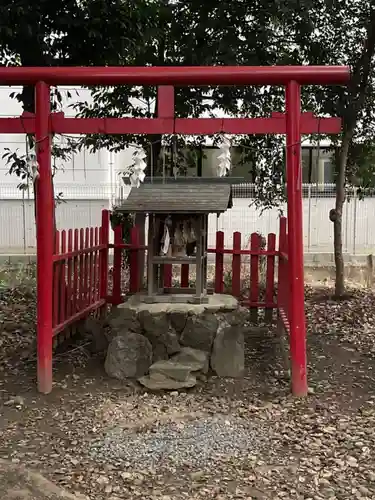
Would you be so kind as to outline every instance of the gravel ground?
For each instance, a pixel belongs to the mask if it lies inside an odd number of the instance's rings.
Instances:
[[[250,426],[242,419],[225,416],[208,416],[203,414],[198,417],[191,418],[187,421],[169,422],[147,428],[141,432],[137,429],[133,431],[118,427],[106,433],[105,438],[92,441],[90,453],[93,459],[106,464],[111,463],[126,463],[128,467],[146,467],[155,469],[160,464],[166,468],[171,467],[177,468],[186,466],[211,469],[219,460],[229,460],[246,457],[255,447],[264,446],[267,440],[262,428],[256,425]]]
[[[33,292],[15,286],[3,293],[0,302],[0,320],[2,324],[0,367],[2,378],[0,382],[0,458],[24,463],[72,492],[84,493],[89,500],[118,500],[139,498],[149,500],[210,499],[311,499],[375,499],[375,432],[375,298],[372,291],[350,290],[351,295],[344,301],[331,301],[329,288],[308,288],[306,305],[309,330],[309,362],[310,394],[307,399],[297,400],[290,397],[278,339],[272,328],[265,328],[260,335],[247,338],[247,372],[244,380],[220,380],[213,376],[193,390],[180,393],[150,394],[132,383],[124,384],[106,378],[102,368],[102,360],[89,355],[85,339],[61,347],[55,365],[55,386],[52,395],[42,396],[35,392],[34,363],[35,296]]]

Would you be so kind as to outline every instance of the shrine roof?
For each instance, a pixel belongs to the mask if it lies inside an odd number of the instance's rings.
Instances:
[[[196,213],[202,214],[207,213],[221,213],[232,207],[232,190],[230,184],[218,183],[207,183],[186,182],[182,183],[147,183],[143,184],[138,188],[132,188],[127,199],[115,209],[120,212],[153,213],[165,213],[169,214],[176,213],[184,214],[189,213],[193,214]]]

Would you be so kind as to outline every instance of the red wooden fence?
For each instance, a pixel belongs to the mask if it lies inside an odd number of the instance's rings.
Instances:
[[[132,227],[130,235],[130,243],[123,243],[122,226],[114,227],[114,243],[109,245],[109,212],[104,209],[101,227],[56,232],[55,243],[53,296],[53,335],[58,334],[94,311],[105,308],[106,304],[119,305],[123,300],[123,295],[138,293],[142,287],[141,252],[145,252],[148,247],[139,244],[140,240],[138,227]],[[214,293],[229,293],[238,298],[242,305],[250,308],[253,318],[256,319],[258,309],[264,308],[267,319],[272,319],[272,310],[277,309],[285,329],[289,332],[289,293],[287,228],[286,219],[282,217],[280,221],[279,250],[276,250],[276,234],[270,233],[267,237],[266,245],[262,245],[262,236],[258,233],[252,233],[244,249],[241,232],[233,232],[233,248],[225,248],[223,231],[217,231],[215,248],[208,248],[207,252],[214,255],[214,279],[212,285]],[[189,264],[183,264],[181,268],[179,279],[181,287],[189,287]],[[166,287],[173,287],[172,265],[166,265],[164,269],[164,283]],[[112,286],[108,287],[108,250],[113,248]],[[123,250],[129,250],[127,285],[124,287]],[[275,274],[277,257],[278,259],[278,280],[277,291],[275,285]]]
[[[83,229],[55,231],[55,245],[53,277],[53,336],[65,331],[79,320],[84,318],[92,312],[106,307],[107,295],[108,267],[109,212],[105,210],[102,214],[102,226]]]
[[[148,247],[140,244],[139,231],[137,227],[132,228],[129,243],[123,243],[122,227],[114,228],[114,244],[109,243],[110,218],[108,209],[102,212],[102,226],[82,229],[55,231],[55,253],[53,257],[53,315],[52,336],[70,334],[81,320],[94,312],[105,313],[108,304],[117,305],[121,303],[124,295],[137,293],[142,289],[144,272],[142,255]],[[266,319],[272,320],[273,310],[277,309],[280,322],[286,331],[290,334],[290,284],[288,250],[287,220],[282,217],[280,221],[279,247],[276,251],[276,236],[272,233],[268,235],[266,245],[263,244],[261,235],[257,233],[252,234],[245,246],[240,232],[233,233],[233,248],[225,248],[223,231],[216,232],[216,248],[208,248],[207,252],[215,255],[213,284],[208,282],[208,287],[212,286],[215,293],[230,293],[239,299],[240,303],[250,309],[252,319],[256,321],[259,309],[264,307]],[[189,287],[189,265],[183,264],[179,275],[180,287]],[[166,265],[164,269],[164,285],[170,288],[173,284],[172,265]],[[124,273],[123,258],[124,249],[129,252],[127,284],[125,287],[122,278]],[[113,249],[112,284],[109,284],[109,249]],[[276,259],[278,259],[278,271],[277,290],[275,286]]]
[[[230,293],[239,299],[243,305],[253,308],[261,308],[272,309],[277,307],[275,300],[275,288],[274,284],[275,274],[275,260],[278,254],[275,247],[276,239],[276,235],[272,233],[268,235],[266,248],[262,249],[262,236],[258,233],[253,233],[250,238],[250,248],[242,248],[241,232],[233,232],[233,248],[229,249],[224,247],[224,233],[220,231],[216,233],[216,247],[207,249],[208,253],[215,253],[215,274],[214,287],[215,293]],[[230,272],[231,282],[231,289],[225,289],[225,276],[224,269],[225,255],[232,255]],[[261,288],[260,277],[260,265],[262,257],[265,263],[264,299],[260,299]],[[249,288],[245,286],[249,280]],[[247,257],[246,261],[241,257]]]
[[[113,257],[112,286],[112,292],[108,297],[108,303],[115,305],[121,304],[123,300],[123,291],[132,294],[139,292],[142,286],[141,279],[142,274],[140,268],[141,256],[140,254],[148,248],[144,245],[140,245],[140,239],[139,230],[136,226],[131,229],[130,236],[130,243],[123,243],[123,234],[121,225],[114,228],[114,243],[109,245],[109,248],[114,248]],[[130,253],[129,262],[129,278],[126,288],[123,287],[122,273],[123,269],[123,251],[127,249]]]
[[[288,244],[287,223],[287,219],[284,217],[280,217],[279,245],[278,282],[277,305],[278,309],[279,317],[286,331],[290,333],[289,317],[290,295],[290,286],[288,262]]]
[[[214,265],[215,271],[213,286],[215,293],[229,293],[238,298],[243,305],[249,307],[254,313],[260,308],[266,308],[266,317],[271,317],[273,309],[277,308],[277,302],[275,296],[275,277],[276,259],[279,253],[276,249],[276,234],[268,234],[266,248],[262,248],[262,238],[260,234],[254,232],[250,238],[250,244],[248,248],[242,248],[241,233],[237,232],[233,233],[233,248],[224,248],[224,233],[220,231],[216,235],[216,248],[208,248],[207,252],[215,255]],[[137,226],[131,229],[130,243],[123,243],[122,228],[119,226],[114,229],[114,244],[108,246],[114,249],[112,294],[107,301],[115,305],[121,303],[124,292],[132,294],[140,291],[142,273],[140,269],[140,252],[144,252],[148,247],[139,244],[140,239]],[[128,286],[124,288],[122,277],[123,273],[122,254],[124,249],[130,250]],[[189,287],[189,264],[182,265],[179,279],[181,287]],[[173,287],[172,264],[164,265],[164,287]],[[266,271],[260,277],[260,267],[261,263]],[[231,260],[227,261],[226,256],[232,256]]]

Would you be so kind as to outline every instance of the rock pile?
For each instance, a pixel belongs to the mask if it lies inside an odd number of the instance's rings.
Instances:
[[[107,374],[118,379],[135,378],[148,389],[161,389],[174,390],[194,386],[199,378],[205,375],[211,368],[218,376],[229,377],[241,377],[244,370],[244,326],[247,316],[247,310],[239,307],[236,299],[226,295],[213,295],[209,304],[200,305],[190,304],[146,304],[140,301],[138,296],[134,296],[127,302],[115,309],[109,319],[111,330],[111,337],[106,356],[105,367]]]

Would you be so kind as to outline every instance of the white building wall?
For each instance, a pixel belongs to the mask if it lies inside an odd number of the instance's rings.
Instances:
[[[57,193],[61,185],[75,184],[98,185],[118,183],[117,171],[123,170],[125,166],[131,163],[133,149],[131,148],[117,154],[112,154],[106,150],[101,150],[93,154],[83,147],[83,150],[73,155],[69,161],[56,160],[58,169],[54,179],[55,186]],[[18,155],[26,154],[26,141],[24,135],[12,134],[0,134],[0,185],[6,184],[10,186],[16,186],[19,182],[17,178],[7,175],[8,169],[6,162],[2,157],[8,147],[13,151],[18,150]],[[62,108],[66,116],[72,117],[77,114],[71,106],[74,102],[84,101],[91,102],[91,95],[89,89],[80,89],[69,87],[62,87],[60,91],[62,96]],[[17,100],[10,97],[11,92],[20,92],[22,87],[0,87],[0,116],[5,117],[19,116],[22,112],[22,106]],[[64,137],[54,139],[64,142]],[[68,97],[68,91],[72,96],[70,100]]]
[[[214,248],[216,230],[222,230],[225,234],[225,245],[230,248],[233,243],[233,231],[239,231],[242,235],[242,243],[244,247],[248,246],[250,234],[257,231],[265,235],[271,232],[278,234],[279,212],[275,210],[261,212],[254,207],[251,198],[234,198],[234,207],[218,218],[212,214],[209,219],[209,246]],[[33,200],[28,198],[26,193],[23,199],[2,196],[4,185],[0,188],[0,253],[33,253],[35,249],[35,229]],[[83,196],[79,194],[84,186],[76,184],[76,189],[68,191],[69,186],[65,186],[66,202],[57,206],[56,215],[58,229],[77,228],[100,225],[102,208],[109,208],[110,184],[93,188]],[[375,227],[373,223],[375,212],[375,198],[369,198],[362,201],[354,199],[344,205],[343,224],[343,249],[345,253],[352,255],[375,253]],[[303,215],[304,247],[305,253],[333,253],[333,225],[328,219],[329,210],[334,206],[335,198],[331,195],[325,193],[323,197],[303,198]],[[114,192],[114,199],[119,195]]]
[[[100,225],[102,208],[111,208],[114,200],[119,197],[116,193],[121,186],[121,197],[125,196],[129,189],[123,186],[118,174],[131,164],[134,149],[130,148],[115,154],[103,150],[93,154],[85,150],[73,156],[71,160],[59,163],[60,168],[54,179],[56,192],[62,192],[66,202],[58,206],[56,212],[58,229],[75,228]],[[8,168],[2,157],[7,147],[22,154],[26,152],[25,138],[21,135],[4,135],[0,136],[0,227],[0,252],[21,253],[35,252],[35,229],[32,193],[20,193],[17,189],[18,179],[7,174]],[[255,209],[250,198],[235,198],[233,208],[218,219],[214,216],[210,216],[209,233],[209,245],[214,247],[216,230],[224,230],[227,246],[232,246],[232,235],[234,231],[241,231],[244,246],[252,232],[259,231],[264,235],[278,230],[278,212],[274,210],[261,213]],[[351,254],[369,253],[375,251],[375,227],[372,222],[375,214],[375,198],[370,198],[363,201],[353,200],[344,207],[344,251]],[[323,193],[319,198],[304,198],[304,244],[306,252],[332,252],[333,244],[333,227],[328,218],[329,211],[334,205],[334,187],[330,193]],[[0,116],[19,116],[22,112],[22,105],[8,95],[12,92],[20,90],[20,88],[0,87]],[[67,116],[74,116],[76,112],[69,106],[72,102],[85,100],[89,102],[91,97],[88,90],[69,88],[72,95],[71,101],[67,99],[67,88],[62,89],[63,109]],[[216,164],[217,150],[207,151],[204,163],[205,175],[216,175]],[[317,170],[322,174],[326,157],[322,152]],[[318,175],[314,182],[323,177]]]

